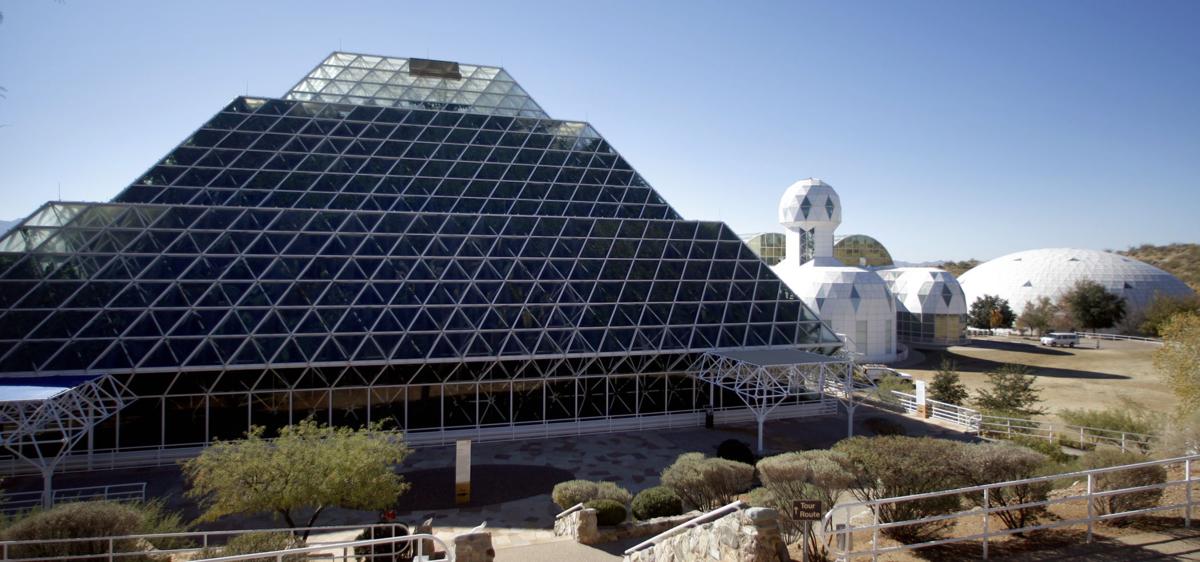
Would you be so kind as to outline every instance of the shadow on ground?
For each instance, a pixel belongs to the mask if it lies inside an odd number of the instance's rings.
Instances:
[[[951,360],[959,372],[985,373],[996,371],[1008,363],[963,355],[953,350],[926,351],[925,361],[913,368],[928,370],[936,370],[941,367],[943,358]],[[1126,375],[1069,369],[1032,366],[1027,365],[1030,373],[1040,377],[1103,380],[1128,380],[1132,378]],[[1026,347],[1035,350],[1043,349],[1035,345],[1011,342],[980,341],[994,349],[1003,349],[1009,351],[1024,352]],[[1057,354],[1071,355],[1062,351],[1052,350]],[[1000,347],[998,346],[1019,346],[1014,348]]]

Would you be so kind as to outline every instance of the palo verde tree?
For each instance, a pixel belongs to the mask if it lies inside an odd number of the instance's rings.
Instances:
[[[980,329],[1003,328],[1012,326],[1015,319],[1015,315],[1007,300],[994,295],[983,295],[975,300],[970,307],[968,315],[968,326]]]
[[[1156,368],[1167,384],[1178,398],[1177,418],[1200,410],[1200,314],[1186,313],[1174,316],[1162,326],[1163,345],[1155,351],[1153,360]]]
[[[304,527],[312,527],[323,511],[331,507],[367,510],[381,510],[394,505],[397,497],[410,487],[393,469],[410,453],[399,432],[385,431],[379,423],[360,429],[322,425],[310,419],[281,429],[278,439],[264,439],[264,428],[254,425],[243,440],[215,442],[197,457],[181,464],[191,487],[187,495],[199,499],[204,511],[198,521],[211,521],[227,515],[269,512],[281,517],[290,528],[297,528],[299,518],[308,513]],[[306,530],[301,539],[308,539]]]
[[[1068,313],[1078,325],[1089,331],[1111,328],[1123,320],[1126,313],[1126,308],[1124,298],[1110,292],[1101,284],[1089,280],[1081,280],[1062,296],[1061,300]]]

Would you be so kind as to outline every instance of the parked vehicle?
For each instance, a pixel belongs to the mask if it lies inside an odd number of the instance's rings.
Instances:
[[[1051,332],[1040,337],[1040,343],[1044,346],[1058,347],[1059,346],[1065,346],[1073,348],[1079,342],[1079,338],[1078,334],[1071,332]]]

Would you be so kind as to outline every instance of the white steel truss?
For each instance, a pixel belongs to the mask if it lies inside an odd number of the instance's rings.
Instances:
[[[854,363],[848,359],[825,356],[799,350],[752,350],[737,352],[710,352],[702,354],[693,367],[693,371],[698,379],[737,394],[754,414],[758,426],[757,447],[759,453],[763,452],[763,425],[770,413],[790,398],[824,401],[828,395],[838,396],[847,402],[847,411],[851,410],[853,381]]]
[[[0,401],[0,445],[21,459],[37,467],[44,480],[43,505],[49,507],[53,497],[52,476],[59,463],[84,439],[89,438],[97,425],[115,414],[136,397],[126,384],[111,375],[104,375],[75,385],[51,396]]]

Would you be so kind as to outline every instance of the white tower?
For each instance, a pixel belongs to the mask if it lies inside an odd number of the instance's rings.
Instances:
[[[856,353],[865,361],[886,362],[896,359],[896,301],[883,279],[872,270],[844,265],[833,257],[834,232],[841,222],[841,206],[839,197],[832,187],[818,179],[811,178],[794,183],[786,190],[779,204],[779,221],[786,229],[786,258],[771,268],[788,286],[836,332],[845,337],[847,349]]]
[[[817,258],[817,265],[834,265],[833,256],[834,232],[841,222],[841,206],[839,197],[833,188],[819,179],[810,178],[793,183],[782,196],[779,207],[779,221],[787,229],[786,238],[786,257],[796,256],[800,265]]]

